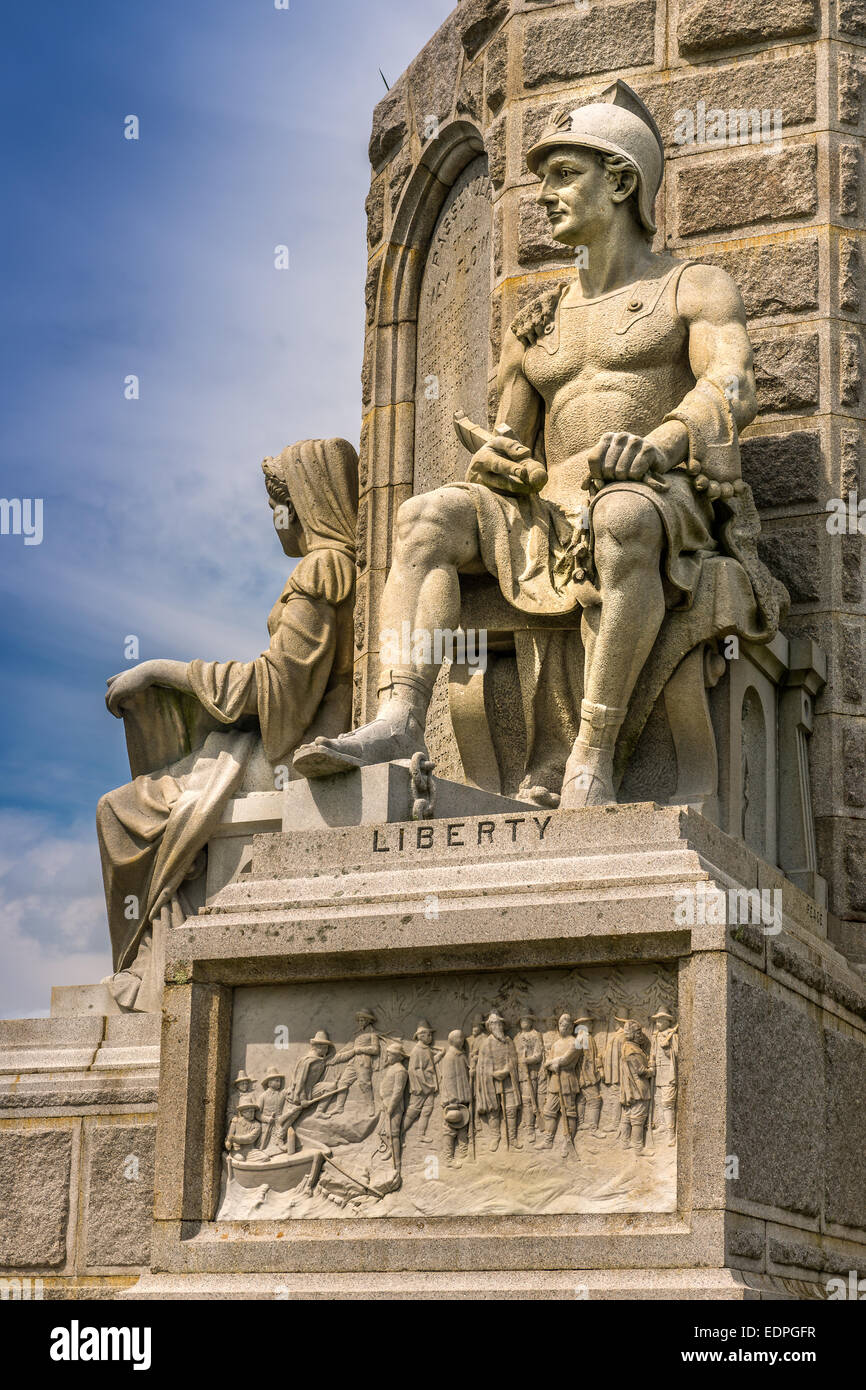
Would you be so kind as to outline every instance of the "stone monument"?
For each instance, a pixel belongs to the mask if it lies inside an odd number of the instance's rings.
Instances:
[[[866,844],[864,840],[861,534],[828,524],[836,497],[857,517],[861,399],[861,20],[843,4],[830,25],[810,4],[770,13],[693,3],[463,0],[374,113],[360,453],[340,439],[294,444],[263,466],[278,537],[298,563],[269,619],[270,647],[257,662],[151,662],[111,679],[106,703],[125,723],[133,782],[103,798],[97,817],[116,970],[100,987],[55,991],[51,1019],[0,1024],[7,1084],[0,1123],[0,1266],[15,1277],[43,1279],[57,1296],[202,1297],[829,1298],[833,1280],[866,1271],[864,1126],[857,1100],[866,1085]]]

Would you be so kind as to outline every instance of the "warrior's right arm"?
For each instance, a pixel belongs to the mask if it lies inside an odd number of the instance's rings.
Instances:
[[[497,380],[499,402],[496,423],[507,425],[531,453],[534,449],[536,440],[542,420],[543,401],[528,380],[523,369],[525,346],[510,328],[505,336],[501,354]]]
[[[539,491],[547,479],[546,470],[531,458],[542,418],[543,403],[523,372],[524,345],[509,329],[502,350],[497,381],[499,404],[496,426],[498,433],[472,456],[466,479],[503,491],[520,494]]]

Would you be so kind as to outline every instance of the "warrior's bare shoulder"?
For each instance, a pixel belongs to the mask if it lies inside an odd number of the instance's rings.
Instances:
[[[677,308],[683,319],[688,323],[700,321],[716,324],[746,323],[746,315],[740,291],[731,276],[718,266],[696,262],[686,266],[679,279],[677,290]]]

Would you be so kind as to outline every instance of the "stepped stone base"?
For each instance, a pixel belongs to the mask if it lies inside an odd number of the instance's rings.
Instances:
[[[826,935],[826,911],[692,809],[643,805],[549,813],[528,806],[424,821],[388,821],[255,836],[249,876],[226,886],[199,915],[169,933],[159,1066],[155,1016],[57,1018],[0,1024],[0,1193],[0,1276],[44,1282],[44,1297],[203,1298],[825,1298],[830,1278],[866,1273],[866,1176],[862,1170],[858,1100],[866,1087],[866,988]],[[224,1135],[237,1098],[229,1086],[239,1064],[260,1078],[274,1046],[272,1022],[285,1017],[290,1051],[273,1054],[288,1074],[317,1017],[335,1031],[361,997],[383,1014],[382,1029],[410,1040],[417,1015],[428,1013],[438,1042],[456,1022],[458,1001],[504,999],[511,1033],[522,1000],[557,1001],[557,981],[574,1012],[599,999],[646,1021],[654,988],[662,989],[679,1022],[680,1064],[675,1149],[657,1128],[651,1155],[615,1154],[615,1135],[577,1133],[574,1156],[502,1150],[493,1156],[480,1124],[478,1161],[423,1185],[420,1165],[441,1152],[441,1121],[435,1116],[426,1140],[406,1138],[403,1189],[380,1202],[291,1204],[278,1195],[228,1220]],[[752,922],[712,920],[713,890],[742,905],[745,890],[778,894],[776,915]],[[354,1178],[371,1148],[346,1130],[332,1152]],[[607,1198],[600,1178],[615,1177]]]
[[[161,1275],[144,1276],[120,1296],[126,1300],[309,1300],[460,1300],[680,1300],[747,1301],[809,1298],[809,1287],[793,1281],[739,1274],[729,1270],[624,1270],[575,1274],[567,1271],[486,1271],[468,1276],[460,1270],[444,1273],[413,1274],[286,1276],[225,1276],[211,1275],[183,1278]]]

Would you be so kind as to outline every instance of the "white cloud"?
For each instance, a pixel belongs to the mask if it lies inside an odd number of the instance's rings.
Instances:
[[[4,964],[0,980],[0,1018],[33,1017],[48,1014],[52,985],[95,983],[112,969],[95,831],[85,826],[71,827],[68,834],[59,834],[47,817],[0,811],[0,957]]]
[[[379,66],[392,83],[451,10],[452,0],[297,1],[288,12],[215,0],[203,25],[196,9],[164,3],[126,9],[118,25],[68,15],[53,84],[41,18],[32,23],[42,82],[30,92],[26,43],[21,69],[27,84],[11,95],[23,128],[52,131],[48,142],[16,145],[9,210],[7,335],[11,343],[0,432],[7,494],[45,499],[45,539],[40,547],[5,548],[0,576],[0,635],[11,654],[3,671],[3,796],[23,809],[0,811],[0,1017],[47,1013],[52,985],[96,982],[111,968],[93,815],[94,789],[104,773],[122,781],[122,730],[101,708],[104,678],[123,668],[122,643],[128,633],[141,637],[141,657],[251,658],[267,644],[266,619],[290,570],[273,533],[258,463],[296,439],[340,434],[358,444],[365,260],[366,145],[374,105],[384,95]],[[129,99],[144,103],[142,141],[125,146],[114,122]],[[126,373],[141,375],[141,398],[125,402],[121,386]],[[286,241],[292,269],[280,274],[273,268],[273,246]]]

